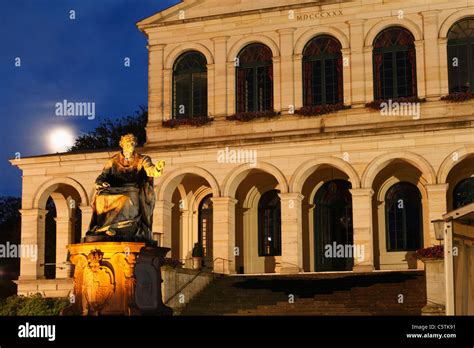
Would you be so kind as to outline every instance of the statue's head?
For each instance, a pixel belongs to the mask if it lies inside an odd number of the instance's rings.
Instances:
[[[132,134],[127,134],[123,136],[122,136],[119,143],[120,146],[124,155],[129,155],[133,153],[135,148],[137,144],[137,140],[135,136]]]

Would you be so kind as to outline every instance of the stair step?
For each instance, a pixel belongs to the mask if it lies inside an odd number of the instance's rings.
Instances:
[[[395,272],[391,273],[345,274],[331,274],[252,276],[219,276],[199,294],[182,310],[181,315],[363,315],[420,315],[421,309],[426,303],[426,293],[424,272]],[[404,294],[404,304],[398,303],[398,294]],[[288,303],[289,294],[294,295],[294,303]]]

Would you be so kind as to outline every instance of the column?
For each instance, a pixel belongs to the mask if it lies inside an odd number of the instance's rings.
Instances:
[[[374,193],[372,189],[362,188],[364,189],[350,189],[352,196],[353,222],[353,239],[354,251],[360,251],[359,255],[354,253],[354,261],[353,272],[366,272],[374,270],[373,239],[372,214],[372,197]]]
[[[163,69],[163,97],[162,101],[163,105],[163,120],[168,120],[172,118],[172,84],[173,80],[172,69]]]
[[[351,50],[349,48],[345,48],[341,50],[342,55],[343,71],[343,104],[346,106],[351,106],[352,102],[351,72],[352,68],[351,63],[352,58],[351,54]]]
[[[67,247],[72,241],[72,219],[68,216],[59,216],[55,218],[56,224],[56,278],[69,278],[69,268],[67,264],[66,265],[68,251]]]
[[[232,274],[236,274],[235,265],[235,256],[234,249],[236,244],[235,241],[235,213],[237,200],[231,197],[212,197],[213,207],[213,246],[214,268],[214,273]]]
[[[280,50],[281,54],[280,65],[280,71],[282,78],[280,80],[280,86],[276,86],[280,93],[281,113],[288,113],[288,110],[295,107],[294,92],[295,94],[293,71],[294,73],[293,60],[293,34],[296,28],[287,28],[278,30],[280,38]]]
[[[154,123],[161,123],[163,119],[163,52],[166,45],[160,44],[156,45],[152,45],[148,46],[149,52],[148,79],[148,120],[149,124]]]
[[[172,207],[175,205],[169,201],[163,200],[156,201],[153,216],[153,232],[160,233],[162,237],[161,246],[171,248],[172,236]]]
[[[417,85],[418,98],[426,98],[426,84],[425,63],[424,59],[425,57],[424,40],[418,40],[414,41],[416,53],[416,63]]]
[[[88,205],[82,205],[81,203],[80,207],[81,211],[81,238],[84,238],[86,234],[89,230],[89,227],[93,212],[92,207]]]
[[[365,106],[365,103],[375,100],[374,91],[374,84],[373,79],[374,81],[373,68],[373,46],[371,45],[369,46],[364,46],[363,50],[364,62],[364,74],[365,98],[364,96],[365,101],[361,102],[360,100],[358,104],[360,107]],[[353,91],[353,105],[356,101],[355,91]],[[353,81],[353,89],[355,86]],[[354,64],[354,62],[351,63]]]
[[[20,262],[20,280],[33,279],[39,279],[44,277],[44,266],[40,266],[45,263],[45,222],[47,210],[35,208],[31,209],[21,209],[21,243],[23,247],[28,247],[29,251],[33,249],[37,251],[37,257],[21,257]]]
[[[220,36],[212,39],[214,43],[214,57],[215,61],[214,76],[214,84],[209,88],[213,88],[214,98],[214,116],[216,119],[220,118],[224,118],[227,114],[227,44],[228,36]]]
[[[444,96],[449,94],[449,89],[448,66],[447,42],[447,38],[439,38],[437,41],[438,45],[439,59],[439,70],[440,82],[439,80],[440,88],[440,95]],[[449,64],[453,64],[450,61]]]
[[[303,54],[297,54],[293,56],[294,62],[294,75],[293,73],[294,79],[294,99],[295,111],[303,107],[303,73],[302,75],[303,67]]]
[[[226,94],[227,96],[227,115],[232,115],[236,113],[236,85],[235,87],[236,81],[236,69],[235,62],[233,60],[226,62],[227,70],[226,68],[227,82]]]
[[[283,107],[281,97],[280,90],[279,90],[281,86],[281,57],[279,56],[275,56],[272,58],[273,64],[273,92],[274,96],[273,100],[274,104],[274,109],[276,112],[281,111],[283,111],[282,108]],[[285,106],[286,108],[289,106]]]
[[[215,91],[214,87],[215,83],[215,64],[207,64],[207,83],[208,97],[207,95],[208,103],[208,116],[212,118],[214,117],[215,113]]]
[[[372,74],[371,61],[373,60],[367,55],[372,53],[372,49],[371,45],[368,49],[364,49],[364,32],[363,30],[364,20],[353,20],[348,22],[350,29],[350,53],[344,52],[346,49],[343,50],[343,58],[347,56],[349,59],[349,67],[344,67],[344,104],[347,105],[352,104],[353,107],[364,107],[366,102],[373,100],[373,92],[368,100],[366,94],[368,88],[372,83],[372,79],[367,75]],[[368,62],[366,58],[370,58]],[[348,92],[347,88],[351,89]]]
[[[447,193],[449,184],[445,183],[446,184],[434,184],[425,186],[427,191],[428,201],[428,216],[429,234],[427,237],[425,232],[424,245],[425,247],[433,245],[439,244],[435,237],[434,224],[430,221],[441,219],[443,218],[443,215],[447,213]],[[427,226],[424,223],[423,226]]]
[[[186,210],[181,211],[181,229],[180,233],[181,237],[180,254],[182,259],[184,259],[185,267],[192,268],[192,251],[194,244],[197,240],[196,241],[193,239],[192,222],[193,215],[192,211]]]
[[[303,196],[298,193],[282,193],[279,194],[281,201],[281,228],[282,258],[281,273],[296,273],[303,271],[302,234],[302,204]]]
[[[420,14],[423,16],[423,35],[425,43],[425,47],[424,57],[426,57],[426,67],[426,97],[432,100],[440,97],[440,71],[439,58],[438,35],[438,11],[427,11]]]

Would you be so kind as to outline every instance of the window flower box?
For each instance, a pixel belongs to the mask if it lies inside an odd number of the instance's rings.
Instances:
[[[233,121],[248,122],[257,119],[262,119],[260,118],[269,119],[274,118],[280,115],[280,113],[273,110],[268,110],[270,111],[247,112],[235,113],[237,114],[231,115],[226,117],[227,120]]]
[[[365,104],[366,107],[377,110],[381,110],[383,108],[382,104],[384,103],[388,104],[390,99],[392,104],[397,103],[422,103],[426,102],[426,98],[410,97],[406,98],[397,98],[379,99]]]
[[[176,128],[182,126],[191,126],[198,127],[203,126],[212,122],[214,118],[204,117],[193,117],[189,118],[173,119],[167,120],[162,122],[162,126],[166,128]]]
[[[303,116],[311,117],[312,116],[318,116],[331,113],[334,113],[340,110],[348,109],[351,107],[349,106],[345,106],[341,103],[336,103],[338,104],[330,104],[314,106],[306,106],[301,108],[297,110],[295,110],[295,114]]]
[[[441,97],[441,100],[445,101],[449,103],[459,103],[474,99],[474,93],[470,92],[453,92],[455,93],[451,93],[446,96]]]

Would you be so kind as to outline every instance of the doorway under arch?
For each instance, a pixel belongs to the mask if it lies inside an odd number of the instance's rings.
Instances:
[[[336,179],[326,182],[318,190],[314,198],[314,216],[315,270],[320,272],[323,271],[347,271],[352,270],[353,264],[352,252],[349,256],[347,252],[353,248],[352,200],[351,190],[351,183],[345,180]],[[343,256],[338,252],[343,248]]]

